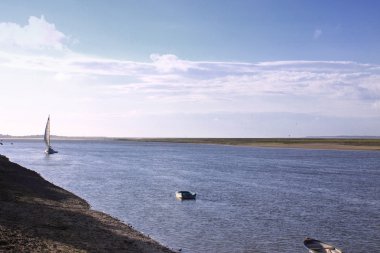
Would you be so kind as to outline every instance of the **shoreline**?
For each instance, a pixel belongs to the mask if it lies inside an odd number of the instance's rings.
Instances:
[[[380,147],[374,146],[376,147],[370,146],[356,146],[352,145],[330,144],[321,144],[317,143],[303,144],[287,144],[275,143],[271,144],[257,143],[259,144],[242,145],[240,146],[248,147],[269,148],[277,148],[296,149],[300,149],[321,150],[326,150],[347,151],[380,151]]]
[[[274,148],[308,149],[321,150],[341,150],[364,151],[380,151],[380,139],[339,139],[317,138],[120,138],[114,140],[121,141],[152,142],[173,143],[203,144],[237,146],[251,147]]]
[[[7,157],[0,155],[0,252],[6,251],[13,252],[110,252],[153,253],[173,253],[174,251],[162,245],[128,225],[107,214],[91,209],[89,204],[83,199],[45,180],[37,173],[10,161]]]
[[[238,146],[252,147],[275,148],[309,149],[322,150],[339,150],[374,151],[380,151],[380,138],[124,138],[102,137],[54,137],[51,139],[62,141],[124,141],[141,142],[174,143],[205,144],[219,145]],[[7,145],[9,143],[7,142],[28,140],[31,141],[41,141],[41,138],[15,137],[9,138],[2,138],[3,144]]]

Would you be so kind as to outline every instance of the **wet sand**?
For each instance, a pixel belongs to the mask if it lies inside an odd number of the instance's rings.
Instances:
[[[131,252],[168,253],[172,251],[120,221],[106,214],[91,209],[86,201],[71,193],[46,181],[37,173],[11,162],[4,156],[0,155],[0,252]]]

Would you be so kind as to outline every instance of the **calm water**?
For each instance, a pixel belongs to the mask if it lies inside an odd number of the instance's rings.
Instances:
[[[14,146],[6,142],[0,149],[0,153],[6,155],[12,160],[38,172],[48,180],[85,198],[94,208],[108,213],[130,224],[164,244],[175,249],[182,248],[182,252],[307,252],[302,245],[303,238],[307,236],[330,242],[350,253],[371,252],[380,252],[380,152],[334,151],[235,147],[211,145],[153,143],[77,141],[56,141],[54,146],[60,153],[47,157],[43,153],[44,147],[41,141],[14,141]],[[183,189],[198,192],[197,201],[179,201],[174,198],[174,191]]]

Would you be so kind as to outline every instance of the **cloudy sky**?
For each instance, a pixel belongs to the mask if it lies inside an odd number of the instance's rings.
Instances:
[[[97,1],[35,1],[3,0],[0,4],[0,134],[25,135],[42,133],[48,114],[52,119],[52,133],[57,135],[84,136],[153,137],[289,137],[343,135],[380,135],[380,1],[306,1],[302,0],[262,1],[181,0]]]

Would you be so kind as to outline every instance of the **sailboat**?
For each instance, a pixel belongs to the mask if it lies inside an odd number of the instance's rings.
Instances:
[[[50,154],[59,153],[53,149],[52,148],[50,144],[50,114],[49,116],[46,124],[44,136],[44,141],[46,145],[46,149],[45,152],[46,154]]]

